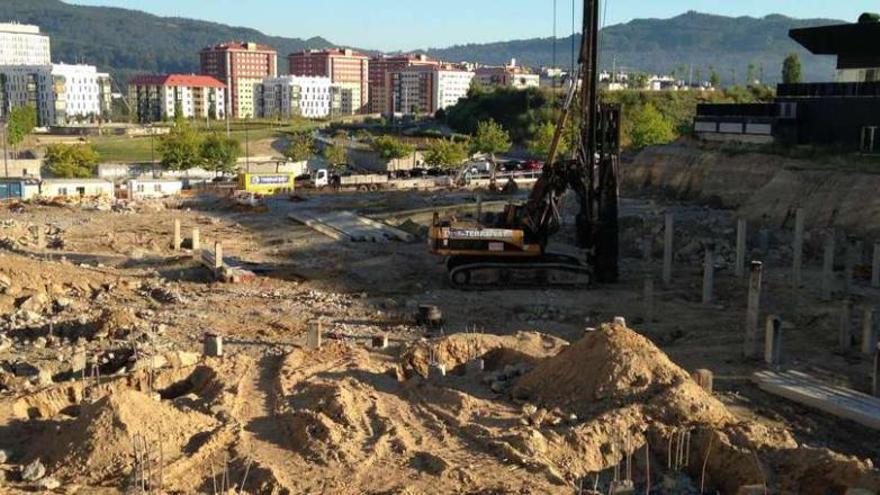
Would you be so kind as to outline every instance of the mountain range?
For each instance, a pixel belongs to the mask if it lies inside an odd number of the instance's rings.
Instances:
[[[197,72],[199,68],[198,51],[207,46],[229,40],[252,41],[274,47],[279,53],[279,69],[283,74],[287,68],[282,56],[301,49],[333,47],[332,41],[319,37],[306,39],[269,36],[253,29],[190,19],[162,17],[127,9],[73,5],[57,0],[3,0],[0,4],[0,20],[35,24],[52,37],[53,61],[90,63],[112,73],[121,87],[133,73]],[[761,18],[720,16],[689,12],[670,19],[641,19],[605,28],[602,33],[602,67],[669,74],[674,71],[705,80],[714,69],[726,84],[744,82],[750,65],[754,76],[771,83],[778,81],[782,59],[792,51],[801,54],[806,80],[827,80],[833,75],[833,59],[813,56],[787,37],[790,28],[843,23],[828,19],[797,19],[776,15]],[[427,50],[428,55],[447,61],[468,61],[498,65],[515,58],[521,63],[534,66],[551,65],[555,61],[564,67],[570,63],[572,37],[556,39],[546,38],[463,45]]]

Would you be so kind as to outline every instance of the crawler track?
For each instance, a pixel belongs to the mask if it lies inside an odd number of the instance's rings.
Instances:
[[[590,268],[575,257],[555,254],[546,254],[538,258],[497,258],[475,257],[450,257],[447,263],[450,284],[457,289],[468,290],[517,289],[548,288],[583,289],[591,286],[592,276]]]

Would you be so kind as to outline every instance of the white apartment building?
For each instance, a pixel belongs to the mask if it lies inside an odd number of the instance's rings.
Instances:
[[[468,93],[475,73],[448,66],[411,66],[391,74],[392,88],[392,105],[394,113],[411,114],[432,114],[440,110],[453,106]]]
[[[536,88],[541,86],[541,76],[538,74],[533,74],[523,67],[516,66],[516,59],[512,59],[508,65],[502,66],[480,67],[475,70],[476,76],[478,80],[483,86],[492,87],[504,87],[516,89]]]
[[[51,64],[50,49],[50,37],[41,34],[38,26],[13,23],[0,23],[0,65],[46,65]]]
[[[282,118],[287,119],[294,116],[301,116],[309,118],[325,118],[331,115],[331,79],[327,77],[287,76],[265,78],[261,83],[256,85],[254,91],[254,99],[257,115],[262,118]]]
[[[134,77],[129,83],[129,97],[139,122],[155,122],[175,118],[179,108],[184,118],[209,119],[223,119],[226,115],[226,86],[212,77],[206,76],[171,74],[173,75],[147,75]]]
[[[364,105],[361,90],[361,85],[358,83],[333,83],[331,87],[332,98],[333,104],[331,110],[331,114],[335,116],[339,115],[348,116],[357,114]]]
[[[52,64],[48,65],[10,65],[0,66],[0,100],[2,104],[0,111],[5,112],[12,108],[29,105],[36,107],[39,126],[60,126],[100,118],[110,111],[112,91],[109,74],[97,72],[96,67],[87,65]]]

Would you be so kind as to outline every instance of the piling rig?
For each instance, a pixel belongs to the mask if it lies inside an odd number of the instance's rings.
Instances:
[[[428,236],[433,254],[446,256],[449,279],[453,286],[465,289],[530,287],[587,287],[597,283],[614,283],[619,275],[618,179],[619,175],[620,106],[600,103],[597,92],[598,68],[599,0],[584,0],[584,13],[578,69],[571,75],[568,95],[557,122],[552,145],[541,175],[526,202],[506,204],[503,213],[483,215],[474,222],[460,222],[454,219],[441,220],[436,213]],[[558,254],[547,250],[549,239],[560,230],[562,198],[570,189],[575,195],[578,207],[575,223],[577,245],[583,251],[577,255]],[[579,117],[572,155],[561,158],[556,156],[568,122],[575,114]]]

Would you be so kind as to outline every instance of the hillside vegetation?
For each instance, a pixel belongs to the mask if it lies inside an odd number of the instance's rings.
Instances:
[[[133,10],[73,5],[56,0],[3,0],[0,4],[0,20],[37,24],[52,37],[54,61],[84,61],[112,73],[120,87],[125,86],[128,77],[139,72],[195,72],[199,69],[198,51],[206,46],[228,40],[254,41],[272,46],[279,52],[279,71],[286,72],[283,55],[306,48],[332,47],[332,42],[322,38],[303,39],[268,36],[256,30],[188,19],[160,17]],[[751,64],[753,76],[769,83],[778,82],[784,57],[793,51],[801,55],[806,80],[828,80],[832,75],[833,59],[813,56],[787,37],[789,28],[841,23],[826,19],[797,20],[776,14],[762,18],[740,17],[735,18],[689,12],[670,19],[642,19],[607,27],[602,34],[602,66],[660,73],[675,73],[684,78],[707,79],[714,68],[725,85],[745,84]],[[552,65],[554,40],[549,38],[481,44],[471,44],[427,51],[441,60],[501,64],[515,58],[526,65]],[[557,40],[557,62],[563,66],[569,63],[571,41],[569,37]]]
[[[623,149],[637,149],[647,145],[666,143],[691,132],[697,105],[701,103],[748,103],[767,100],[772,97],[772,92],[765,86],[747,88],[735,87],[713,92],[691,91],[639,91],[631,90],[602,93],[602,101],[610,103],[621,104],[622,133],[621,142]],[[513,90],[507,88],[491,91],[471,91],[470,95],[446,111],[438,114],[455,132],[473,134],[479,123],[490,119],[502,125],[516,143],[524,144],[535,138],[542,125],[548,122],[555,123],[562,104],[562,95],[543,89]],[[654,136],[646,140],[645,136]]]
[[[235,27],[209,22],[178,18],[164,18],[133,10],[113,8],[70,5],[57,0],[3,0],[0,4],[0,20],[39,25],[52,39],[52,57],[54,62],[84,62],[96,65],[102,70],[111,72],[119,85],[124,85],[131,74],[145,72],[149,73],[166,72],[191,73],[199,70],[199,51],[203,48],[220,42],[233,40],[252,41],[272,46],[279,52],[279,70],[285,73],[286,67],[283,58],[287,53],[308,48],[320,48],[332,46],[330,42],[322,38],[300,39],[268,36],[254,29]]]
[[[805,80],[810,81],[829,80],[833,74],[834,62],[833,57],[820,57],[812,55],[788,37],[788,31],[793,28],[843,23],[845,21],[825,19],[795,19],[779,15],[772,15],[761,18],[745,17],[729,17],[690,12],[669,19],[639,19],[623,24],[610,26],[602,30],[600,59],[603,69],[618,68],[667,74],[675,72],[684,79],[690,78],[692,64],[694,80],[708,79],[712,69],[717,71],[725,85],[745,84],[749,71],[749,64],[753,66],[753,76],[767,83],[777,83],[780,79],[782,62],[789,53],[798,53],[803,63]],[[471,44],[428,50],[429,55],[446,60],[472,60],[484,63],[501,64],[515,58],[523,64],[538,66],[553,64],[553,38],[545,38],[482,44]],[[558,63],[564,66],[570,65],[571,37],[556,40]]]

